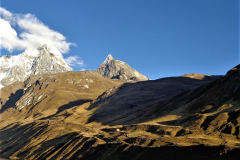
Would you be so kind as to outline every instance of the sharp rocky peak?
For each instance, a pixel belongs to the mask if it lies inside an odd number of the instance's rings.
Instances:
[[[110,62],[111,61],[115,59],[113,57],[110,53],[101,65],[100,67],[106,67]]]
[[[143,80],[148,80],[145,76],[136,71],[136,70],[131,68],[128,64],[119,60],[115,60],[111,54],[110,53],[107,57],[97,70],[94,70],[98,73],[103,77],[106,78],[114,79],[131,80],[136,80],[134,81]]]

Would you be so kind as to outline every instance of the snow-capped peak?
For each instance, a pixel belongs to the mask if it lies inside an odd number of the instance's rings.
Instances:
[[[35,74],[52,73],[58,73],[62,72],[71,71],[72,69],[67,65],[62,56],[57,56],[54,54],[49,52],[49,51],[46,44],[42,46],[37,48],[39,52],[39,56],[31,56],[27,54],[24,52],[18,55],[14,56],[0,56],[0,84],[4,86],[12,83],[16,81],[21,81],[25,80],[28,76]]]
[[[114,59],[111,54],[109,54],[106,59]]]
[[[111,54],[109,54],[100,67],[106,67],[109,63],[110,61],[114,59]]]

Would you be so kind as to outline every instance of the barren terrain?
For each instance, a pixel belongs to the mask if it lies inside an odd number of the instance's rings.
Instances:
[[[58,74],[45,74],[32,76],[24,82],[17,82],[1,89],[0,114],[0,157],[4,158],[33,160],[42,159],[131,159],[238,159],[240,155],[240,89],[239,85],[240,79],[239,65],[223,76],[200,76],[196,79],[187,75],[183,77],[172,77],[155,80],[137,82],[106,79],[87,71],[83,72],[70,72]]]

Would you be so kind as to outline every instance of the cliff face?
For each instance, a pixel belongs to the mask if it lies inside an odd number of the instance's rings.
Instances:
[[[96,70],[95,71],[99,73],[102,77],[112,79],[130,80],[139,81],[148,80],[148,78],[134,69],[133,69],[126,63],[119,60],[115,60],[111,55],[108,55],[108,56],[98,69]]]
[[[38,48],[39,52],[39,56],[37,57],[32,57],[24,53],[14,56],[1,56],[0,59],[0,84],[4,86],[10,85],[11,84],[17,81],[23,81],[28,77],[31,75],[41,74],[46,73],[60,73],[68,71],[71,71],[71,69],[65,62],[63,58],[59,56],[55,56],[55,55],[49,52],[46,45],[43,46]]]

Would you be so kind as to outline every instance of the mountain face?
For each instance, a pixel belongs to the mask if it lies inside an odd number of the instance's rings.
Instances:
[[[38,48],[39,52],[39,56],[37,57],[32,57],[28,55],[24,52],[21,54],[14,56],[1,56],[0,59],[0,85],[5,86],[9,85],[17,81],[24,81],[28,76],[33,75],[47,73],[60,73],[68,71],[71,71],[71,68],[65,63],[64,59],[60,56],[56,56],[53,54],[49,52],[46,45],[43,46]]]
[[[102,76],[102,77],[111,79],[115,79],[128,80],[141,81],[148,80],[148,78],[134,69],[133,69],[126,63],[119,60],[115,60],[110,53],[108,56],[98,69],[96,70],[94,70]]]
[[[151,159],[156,160],[160,158],[165,159],[193,159],[197,160],[206,159],[240,159],[240,65],[233,68],[224,76],[212,76],[196,74],[187,74],[180,77],[169,77],[156,80],[140,81],[135,82],[130,79],[136,75],[131,75],[133,71],[125,66],[123,62],[115,60],[109,55],[97,71],[63,72],[64,61],[50,54],[45,45],[40,51],[39,57],[28,57],[29,63],[29,75],[23,82],[19,81],[0,89],[0,158],[36,160],[49,159],[67,159],[71,160],[80,159],[87,160],[104,159],[108,160],[117,159],[136,159],[140,160]],[[20,63],[19,57],[9,57],[6,64],[13,64],[2,68],[9,76],[12,70],[19,74],[27,72],[15,64],[28,64],[28,63]],[[53,73],[55,68],[61,73]],[[112,80],[117,77],[123,80]]]
[[[21,54],[14,56],[0,56],[0,88],[11,84],[17,81],[23,81],[31,75],[34,75],[48,73],[62,73],[67,71],[71,71],[71,68],[69,67],[61,56],[57,56],[49,52],[46,45],[38,48],[39,52],[39,56],[35,57],[30,56],[24,52]],[[88,71],[95,75],[99,75],[105,78],[111,79],[130,80],[136,81],[149,80],[145,76],[141,74],[124,62],[114,59],[110,54],[98,69],[93,72]]]
[[[99,121],[103,124],[110,125],[129,124],[133,124],[147,121],[155,116],[156,112],[149,114],[148,112],[152,110],[154,106],[158,103],[165,104],[168,100],[177,95],[185,93],[197,88],[205,84],[207,84],[222,77],[223,76],[212,76],[201,80],[197,79],[190,78],[184,77],[172,77],[162,78],[157,80],[145,81],[134,83],[126,83],[117,88],[117,87],[109,89],[97,98],[97,102],[92,104],[92,108],[99,106],[101,106],[96,113],[93,114],[89,120],[89,122],[95,121]]]
[[[208,78],[201,79],[196,79],[185,77],[171,77],[155,80],[135,82],[118,81],[101,77],[97,74],[87,71],[81,72],[73,72],[31,75],[23,82],[18,81],[1,89],[0,104],[0,115],[1,119],[0,124],[0,157],[3,158],[36,160],[47,159],[85,159],[89,160],[98,159],[159,159],[159,157],[166,157],[166,159],[176,159],[175,155],[184,159],[192,152],[190,159],[192,159],[197,155],[199,159],[221,159],[220,152],[224,151],[225,146],[220,145],[226,143],[233,144],[233,157],[239,156],[239,151],[233,143],[237,142],[236,135],[221,133],[221,138],[219,134],[211,135],[214,132],[205,133],[204,129],[199,128],[200,132],[190,129],[188,124],[182,123],[170,125],[162,124],[168,122],[181,121],[181,117],[190,116],[190,118],[197,115],[189,111],[189,115],[171,114],[175,107],[181,108],[184,114],[184,104],[181,100],[181,96],[186,96],[182,100],[198,99],[201,95],[194,93],[199,91],[205,93],[205,85],[210,87],[217,82],[224,84],[223,77],[218,77],[212,76]],[[235,81],[240,80],[233,74],[227,78],[233,86],[229,89],[231,90],[236,87]],[[202,157],[203,153],[210,155],[209,158]],[[177,104],[171,105],[178,100],[182,106]],[[165,105],[170,105],[170,112]],[[216,87],[221,91],[221,86]],[[230,140],[227,136],[233,136]],[[188,93],[190,99],[186,98]],[[234,120],[238,117],[234,115]],[[209,118],[206,123],[210,123]],[[194,119],[199,120],[198,116]]]

